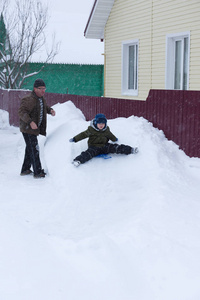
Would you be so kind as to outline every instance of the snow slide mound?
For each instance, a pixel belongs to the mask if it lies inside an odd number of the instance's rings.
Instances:
[[[180,150],[176,144],[166,139],[162,131],[156,129],[145,119],[136,117],[120,118],[108,120],[108,124],[121,143],[139,147],[139,153],[135,155],[112,155],[112,159],[106,160],[95,158],[76,169],[71,163],[76,156],[87,148],[87,140],[76,143],[70,144],[68,139],[88,128],[89,122],[87,122],[79,110],[74,108],[71,102],[54,106],[57,113],[57,117],[60,122],[49,119],[50,126],[45,151],[45,156],[50,176],[58,194],[57,205],[49,220],[48,229],[54,235],[63,239],[72,239],[84,248],[102,249],[114,243],[114,252],[122,251],[129,261],[134,266],[129,275],[135,278],[141,275],[144,285],[150,286],[155,295],[151,298],[151,293],[147,287],[148,297],[142,296],[142,289],[136,292],[137,299],[159,299],[166,300],[178,298],[180,289],[184,290],[181,300],[186,299],[190,292],[183,287],[187,282],[196,294],[197,285],[185,274],[185,268],[189,271],[189,265],[192,264],[194,273],[199,274],[200,263],[195,259],[191,262],[186,256],[188,243],[193,246],[194,254],[197,235],[196,229],[194,235],[189,234],[194,231],[194,226],[198,221],[198,214],[194,215],[191,223],[191,214],[193,210],[190,205],[191,194],[193,201],[193,205],[199,212],[198,191],[195,185],[199,179],[190,164],[199,165],[199,160],[189,158]],[[176,277],[180,277],[180,281],[174,286]],[[65,123],[60,116],[65,114]],[[158,286],[162,286],[162,290],[158,291]],[[173,251],[175,245],[177,251]],[[124,281],[120,275],[120,280]]]

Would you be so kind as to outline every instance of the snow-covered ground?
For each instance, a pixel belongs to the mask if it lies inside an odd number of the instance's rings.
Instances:
[[[166,139],[162,131],[157,130],[143,118],[133,117],[108,120],[111,131],[118,137],[119,142],[139,147],[140,151],[137,155],[112,155],[111,159],[96,158],[76,169],[71,163],[72,159],[88,146],[86,139],[76,144],[69,142],[69,138],[86,129],[89,124],[81,112],[70,101],[55,105],[56,117],[48,116],[48,133],[46,138],[39,137],[42,165],[48,173],[46,179],[35,179],[31,176],[19,177],[25,145],[18,128],[8,126],[8,113],[0,111],[0,265],[0,300],[158,300],[200,300],[200,159],[187,157],[173,142]]]

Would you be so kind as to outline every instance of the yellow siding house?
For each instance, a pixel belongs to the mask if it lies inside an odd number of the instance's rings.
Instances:
[[[86,38],[99,39],[104,41],[104,81],[105,79],[104,93],[105,97],[145,100],[147,97],[150,89],[200,90],[200,0],[137,0],[95,0],[84,34]]]

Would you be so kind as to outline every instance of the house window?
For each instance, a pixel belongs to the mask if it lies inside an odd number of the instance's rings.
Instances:
[[[124,95],[128,95],[133,96],[138,95],[138,40],[134,40],[132,41],[126,41],[122,43],[122,94]]]
[[[166,46],[167,44],[166,70],[166,89],[187,90],[189,87],[189,48],[190,34],[188,33],[179,33],[181,34],[172,35],[168,35],[167,37],[167,41]]]

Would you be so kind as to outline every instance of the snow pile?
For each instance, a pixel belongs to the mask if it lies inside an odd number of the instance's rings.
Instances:
[[[55,105],[56,117],[48,116],[48,131],[47,138],[39,137],[42,163],[49,175],[43,180],[35,180],[31,176],[21,177],[19,175],[24,152],[24,142],[18,129],[11,127],[7,130],[1,130],[0,175],[1,192],[0,209],[0,237],[1,241],[0,252],[0,299],[14,300],[56,300],[80,300],[134,300],[199,300],[200,294],[199,282],[200,278],[200,224],[199,179],[200,159],[187,157],[173,142],[167,140],[162,131],[157,130],[143,118],[133,117],[108,120],[108,124],[121,143],[139,147],[140,152],[136,155],[112,155],[111,159],[96,158],[77,168],[71,164],[72,159],[87,147],[87,139],[77,143],[69,143],[69,138],[86,129],[89,124],[80,110],[79,111],[70,101]]]
[[[9,127],[9,116],[8,112],[0,109],[0,129],[3,129]]]

